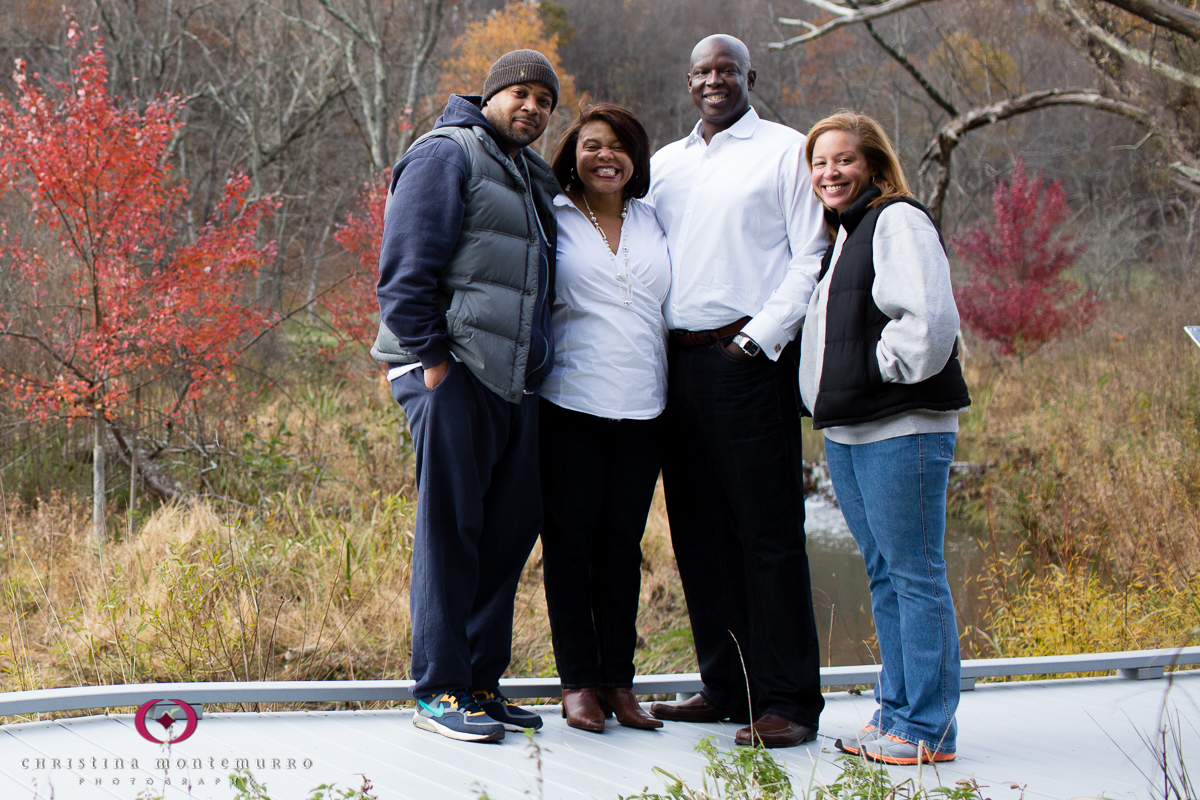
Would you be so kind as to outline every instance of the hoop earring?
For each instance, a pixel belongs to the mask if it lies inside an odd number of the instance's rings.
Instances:
[[[580,180],[576,171],[576,169],[573,165],[570,169],[569,175],[572,182],[578,181]]]

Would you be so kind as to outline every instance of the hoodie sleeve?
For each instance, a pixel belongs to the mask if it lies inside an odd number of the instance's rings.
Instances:
[[[924,212],[906,203],[895,203],[880,213],[873,241],[876,275],[871,294],[878,308],[891,319],[883,329],[875,352],[883,381],[910,384],[920,382],[936,375],[944,368],[950,356],[959,327],[959,318],[951,285],[950,268],[935,227]]]
[[[380,272],[377,290],[381,321],[397,338],[402,348],[414,354],[425,368],[434,366],[449,358],[445,314],[437,299],[438,277],[455,250],[460,234],[465,207],[463,192],[468,170],[467,157],[458,144],[445,138],[436,138],[411,149],[393,168],[390,201],[386,211],[380,258]]]

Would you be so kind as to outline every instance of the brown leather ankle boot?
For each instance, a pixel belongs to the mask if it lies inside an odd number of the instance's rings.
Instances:
[[[634,728],[647,730],[661,728],[663,723],[647,714],[638,703],[631,689],[627,688],[610,688],[600,688],[599,693],[603,708],[612,710],[621,725]]]
[[[600,706],[600,696],[598,690],[594,688],[564,689],[562,693],[562,716],[567,719],[568,726],[596,733],[602,733],[604,729],[604,721],[605,715]]]

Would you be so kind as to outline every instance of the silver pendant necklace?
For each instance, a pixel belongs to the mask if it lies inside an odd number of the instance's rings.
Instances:
[[[620,247],[623,257],[623,264],[617,258],[602,227],[599,223],[587,200],[585,192],[580,191],[591,222],[598,233],[608,254],[618,269],[615,275],[622,301],[625,306],[631,306],[633,293],[629,265],[627,242],[621,236]],[[623,204],[621,215],[622,227],[627,217],[628,201]]]

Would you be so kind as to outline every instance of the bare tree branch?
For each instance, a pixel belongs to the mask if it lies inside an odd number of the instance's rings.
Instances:
[[[868,20],[864,20],[863,23],[867,31],[880,47],[912,76],[932,100],[952,117],[958,116],[959,112],[925,77],[907,57],[889,44],[876,30],[873,24]],[[857,8],[857,3],[852,0],[846,0],[852,7]]]
[[[378,33],[369,3],[362,2],[363,21],[357,21],[327,0],[318,0],[323,10],[348,32],[349,36],[340,36],[325,25],[307,19],[297,2],[297,15],[289,14],[273,4],[267,4],[268,8],[294,24],[298,24],[327,39],[341,50],[344,66],[359,99],[360,112],[366,127],[366,134],[373,172],[383,165],[391,163],[388,145],[389,94],[386,46]],[[370,74],[365,77],[358,61],[358,43],[365,45],[371,56]]]
[[[879,5],[857,10],[825,0],[802,0],[807,4],[838,15],[834,20],[818,27],[800,19],[780,18],[780,24],[808,27],[810,32],[781,42],[767,44],[768,50],[783,50],[816,39],[842,27],[891,15],[902,10],[938,0],[889,0]]]
[[[388,105],[389,91],[386,46],[379,34],[374,17],[374,12],[369,2],[361,2],[361,20],[356,21],[333,5],[329,0],[318,0],[322,8],[349,31],[353,38],[346,38],[342,43],[346,69],[357,90],[361,107],[371,144],[372,169],[376,170],[391,163],[388,141],[388,124],[390,116]],[[357,62],[355,42],[361,42],[369,51],[371,62],[369,81],[362,75]]]
[[[932,187],[924,201],[935,221],[940,221],[950,177],[952,154],[964,135],[971,131],[1032,111],[1059,106],[1082,106],[1124,116],[1153,130],[1155,121],[1148,111],[1131,103],[1112,98],[1087,89],[1055,89],[1033,92],[970,111],[955,118],[942,127],[932,139],[922,157],[919,172],[923,177],[932,168],[937,168]]]
[[[802,0],[807,4],[837,15],[834,20],[819,26],[804,20],[791,18],[780,18],[779,23],[807,28],[808,33],[779,42],[769,44],[768,49],[781,50],[814,40],[844,26],[861,23],[891,15],[906,9],[938,0],[893,0],[865,8],[860,8],[848,0],[845,5],[824,0]],[[1105,4],[1119,8],[1140,18],[1151,24],[1166,28],[1200,42],[1200,13],[1184,6],[1164,0],[1098,0]],[[1117,49],[1106,37],[1105,43]]]
[[[413,116],[415,107],[420,95],[420,90],[426,67],[436,45],[441,26],[444,7],[444,0],[423,0],[422,28],[414,49],[403,111],[407,125],[400,132],[399,152],[403,153],[411,143],[416,132]]]
[[[1200,41],[1200,13],[1181,5],[1163,0],[1104,0],[1110,5],[1116,6],[1149,22],[1181,34],[1196,41]]]
[[[1170,168],[1176,173],[1172,177],[1172,182],[1182,189],[1194,195],[1200,195],[1200,169],[1178,161],[1170,164]]]
[[[1185,71],[1161,61],[1148,52],[1131,46],[1094,23],[1070,0],[1055,0],[1089,35],[1094,37],[1110,48],[1136,63],[1153,70],[1178,83],[1195,88],[1200,89],[1200,76]]]
[[[162,500],[171,500],[180,499],[190,494],[183,485],[168,475],[152,455],[139,451],[136,457],[138,461],[138,476],[149,493]],[[135,458],[134,447],[126,438],[123,431],[117,426],[111,423],[106,423],[107,431],[117,446],[113,451],[126,467],[130,466],[131,461]]]
[[[1166,63],[1145,50],[1139,49],[1104,29],[1072,0],[1047,0],[1054,7],[1073,47],[1088,59],[1099,70],[1108,94],[1092,90],[1048,90],[1029,93],[957,114],[934,135],[921,160],[920,173],[923,179],[934,169],[931,188],[926,193],[926,203],[935,219],[939,220],[949,184],[952,152],[964,135],[970,131],[1030,111],[1055,106],[1083,106],[1123,116],[1133,120],[1163,141],[1165,147],[1177,160],[1170,164],[1173,182],[1188,193],[1200,194],[1200,159],[1175,120],[1164,118],[1161,109],[1143,101],[1140,84],[1123,78],[1120,59],[1146,67],[1186,87],[1200,89],[1200,75]],[[820,37],[846,25],[864,23],[875,41],[914,77],[934,102],[949,112],[953,108],[922,78],[919,70],[871,29],[870,21],[936,0],[891,0],[866,8],[857,8],[856,0],[803,0],[806,4],[836,15],[837,19],[819,26],[800,20],[779,20],[783,24],[801,25],[809,30],[806,34],[767,46],[779,51]],[[1200,41],[1200,13],[1168,0],[1095,0],[1096,4],[1121,9],[1149,23],[1168,29],[1196,41]]]

